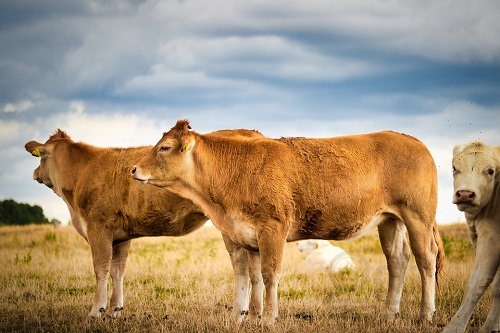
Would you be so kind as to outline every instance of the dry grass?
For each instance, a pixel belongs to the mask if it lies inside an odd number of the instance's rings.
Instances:
[[[70,226],[56,229],[46,226],[0,227],[0,332],[260,332],[260,327],[253,322],[236,328],[229,320],[229,310],[232,300],[232,269],[218,230],[208,227],[182,238],[146,238],[133,241],[125,281],[125,308],[122,318],[88,323],[86,317],[91,305],[95,284],[89,246]],[[306,272],[301,267],[302,254],[297,251],[294,244],[287,245],[279,293],[280,315],[273,332],[439,332],[460,305],[473,260],[473,249],[469,242],[463,225],[441,227],[448,258],[446,275],[438,292],[436,321],[432,324],[417,323],[420,294],[420,283],[414,259],[411,263],[402,303],[401,318],[391,323],[384,322],[382,317],[387,281],[385,262],[376,233],[355,241],[335,243],[350,252],[357,265],[356,271],[335,274]],[[470,332],[476,331],[485,318],[492,300],[489,292],[473,315]]]

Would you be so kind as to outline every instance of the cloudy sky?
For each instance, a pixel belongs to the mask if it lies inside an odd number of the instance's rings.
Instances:
[[[225,128],[252,128],[272,137],[291,136],[326,137],[391,129],[416,136],[428,146],[438,165],[440,194],[437,219],[440,224],[464,219],[451,203],[451,151],[455,144],[479,139],[491,144],[500,144],[500,2],[496,0],[422,0],[370,0],[246,1],[234,0],[122,1],[0,0],[0,199],[12,198],[18,201],[41,205],[49,218],[70,219],[65,205],[51,190],[32,180],[32,171],[39,163],[22,148],[25,142],[34,139],[44,142],[56,128],[64,129],[76,140],[102,146],[127,146],[153,144],[180,118],[189,118],[195,131],[204,132]]]

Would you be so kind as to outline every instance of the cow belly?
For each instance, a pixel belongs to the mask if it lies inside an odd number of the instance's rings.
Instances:
[[[320,226],[316,225],[314,229],[306,230],[301,229],[293,231],[288,235],[287,240],[289,242],[305,239],[317,239],[340,240],[346,240],[359,238],[367,234],[371,231],[387,218],[383,211],[379,213],[377,213],[367,220],[362,221],[339,223],[331,224],[326,221]]]
[[[376,214],[366,224],[355,233],[354,233],[352,237],[348,238],[349,239],[354,239],[362,237],[366,235],[370,232],[382,222],[387,218],[382,214]]]

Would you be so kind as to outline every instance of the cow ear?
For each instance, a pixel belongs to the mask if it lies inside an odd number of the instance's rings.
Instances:
[[[500,163],[500,146],[493,146],[493,150],[495,154],[495,156],[498,162],[499,161]]]
[[[453,155],[456,155],[464,151],[464,150],[467,145],[468,144],[458,144],[460,145],[456,145],[453,150]]]
[[[195,141],[194,137],[189,136],[184,138],[181,141],[181,147],[180,152],[182,153],[186,153],[193,149],[195,142]]]
[[[35,141],[31,141],[25,144],[25,149],[34,156],[36,157],[40,157],[43,150],[43,144],[39,143]]]

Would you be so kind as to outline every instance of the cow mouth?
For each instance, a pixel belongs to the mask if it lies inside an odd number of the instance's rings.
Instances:
[[[135,176],[132,178],[142,184],[147,184],[149,180],[150,179],[145,179],[139,178]]]
[[[35,180],[39,183],[44,185],[51,189],[53,189],[54,186],[53,185],[51,181],[50,180],[46,181],[44,181],[44,180],[40,178],[36,178]]]
[[[477,206],[470,202],[457,202],[456,204],[459,211],[468,211],[473,209],[477,207]]]

